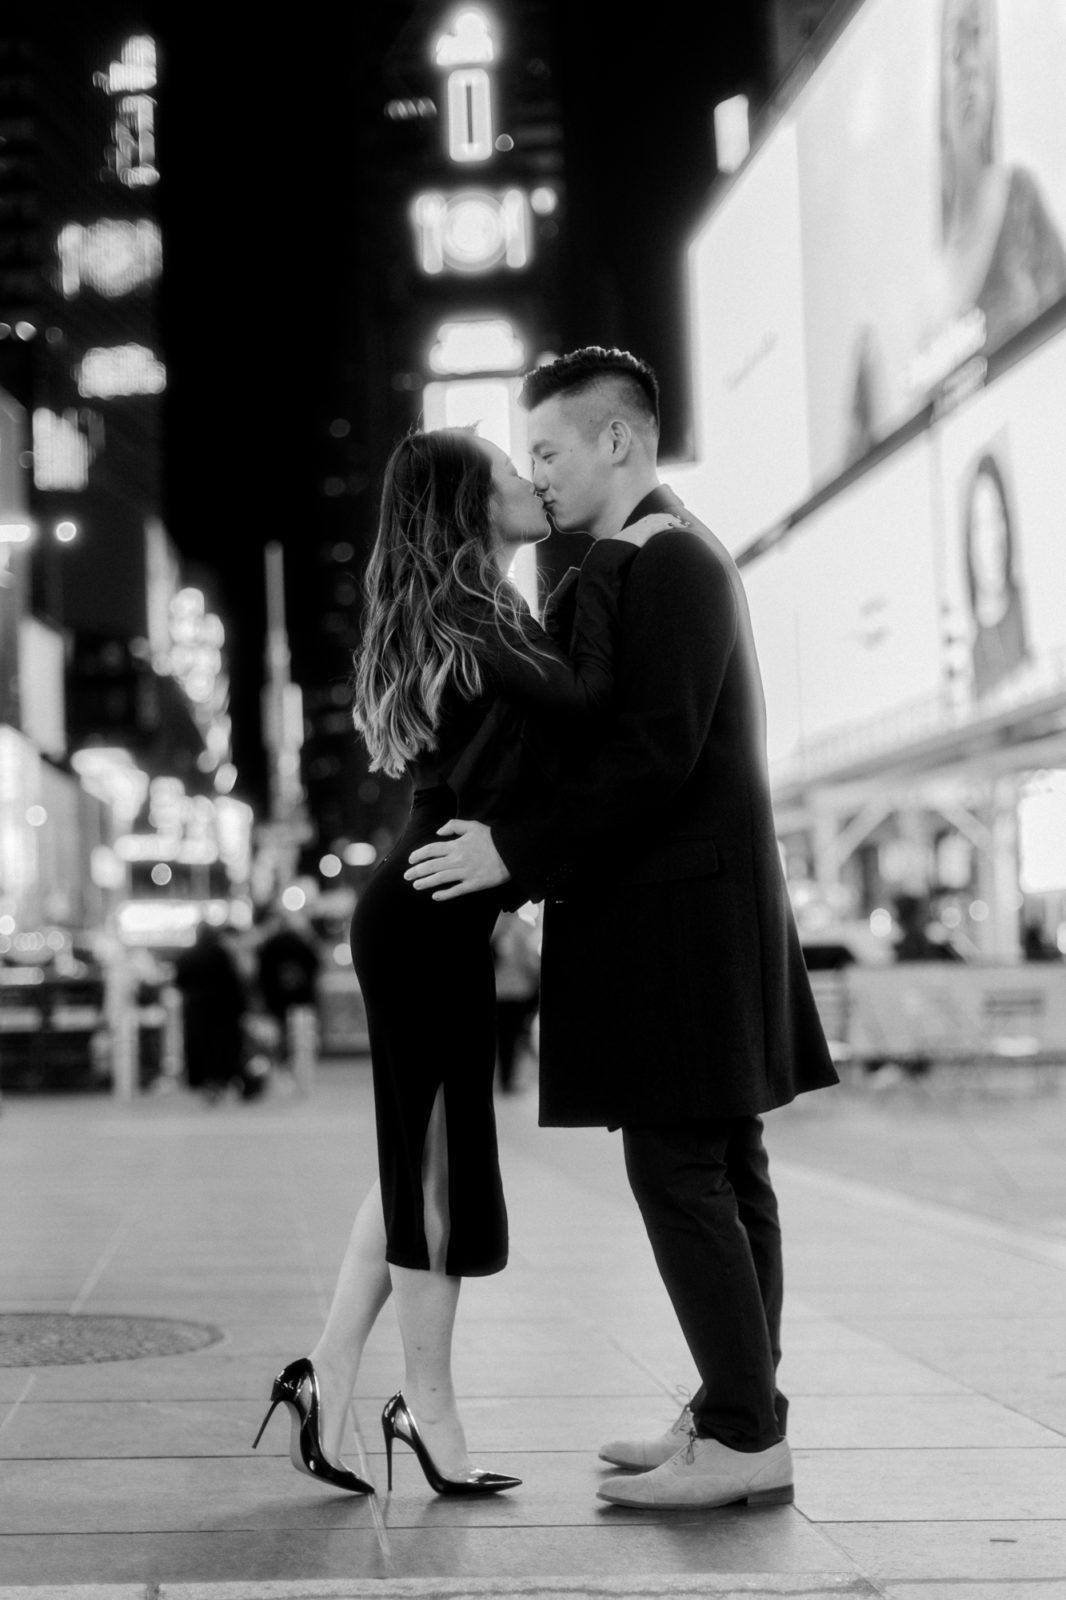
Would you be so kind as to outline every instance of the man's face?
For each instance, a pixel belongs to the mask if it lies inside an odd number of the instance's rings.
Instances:
[[[529,412],[529,437],[533,487],[540,496],[554,526],[561,532],[593,532],[607,509],[611,477],[609,442],[606,428],[594,436],[589,426],[588,403],[584,397],[552,396]]]

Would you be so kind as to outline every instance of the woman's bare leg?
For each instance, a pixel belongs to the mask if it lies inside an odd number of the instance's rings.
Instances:
[[[342,1441],[346,1432],[349,1406],[366,1340],[392,1289],[385,1255],[386,1241],[379,1181],[375,1181],[358,1210],[335,1287],[332,1302],[320,1338],[309,1355],[319,1379],[322,1398],[322,1443],[328,1457],[335,1460],[342,1455]]]
[[[445,1273],[449,1230],[447,1141],[442,1090],[436,1098],[426,1135],[423,1164],[424,1222],[430,1266],[425,1270],[389,1266],[405,1357],[404,1395],[434,1461],[445,1476],[461,1477],[471,1468],[465,1438],[456,1405],[451,1365],[452,1339],[461,1278]]]

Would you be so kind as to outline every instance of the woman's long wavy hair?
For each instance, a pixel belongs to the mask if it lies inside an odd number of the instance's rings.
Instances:
[[[524,629],[526,609],[519,593],[499,569],[494,558],[491,505],[493,489],[490,460],[469,430],[411,431],[394,449],[385,469],[378,534],[365,576],[362,644],[355,657],[353,719],[370,755],[370,768],[398,777],[409,760],[436,747],[441,697],[452,682],[465,697],[475,698],[484,688],[484,668],[477,649],[488,619],[504,646],[529,658],[537,654]]]

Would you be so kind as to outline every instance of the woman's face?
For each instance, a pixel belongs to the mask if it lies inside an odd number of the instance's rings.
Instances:
[[[1007,609],[1010,597],[1009,532],[1005,507],[997,485],[987,473],[982,473],[975,483],[971,508],[970,539],[970,558],[974,579],[978,616],[983,626],[990,626],[1000,619]]]
[[[986,137],[993,110],[993,47],[992,20],[987,0],[945,0],[943,38],[943,82],[947,125],[956,151],[980,158],[986,146]]]
[[[504,451],[490,440],[478,439],[476,444],[489,456],[492,472],[492,514],[494,538],[498,546],[509,547],[540,541],[549,534],[550,528],[542,505],[529,480],[520,476],[513,463]]]

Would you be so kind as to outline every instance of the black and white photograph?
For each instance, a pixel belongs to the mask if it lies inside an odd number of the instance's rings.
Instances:
[[[1061,0],[670,0],[644,11],[557,0],[377,0],[280,12],[159,0],[41,0],[0,14],[0,1600],[832,1600],[1053,1600],[1066,1592],[1066,4]]]

